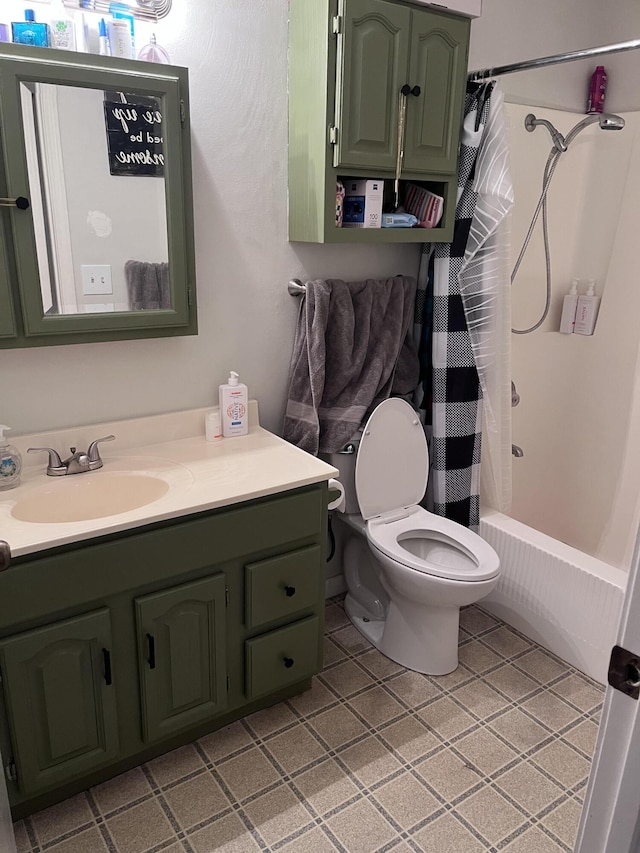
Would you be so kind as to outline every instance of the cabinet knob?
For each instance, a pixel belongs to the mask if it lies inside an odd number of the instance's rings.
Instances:
[[[15,198],[0,198],[0,207],[15,207],[21,210],[27,210],[30,206],[30,201],[25,197],[19,196]]]
[[[287,597],[292,597],[294,596],[296,592],[296,588],[293,586],[288,585],[286,586],[285,587],[285,593]]]
[[[284,666],[287,668],[291,668],[294,664],[294,659],[293,659],[289,657],[285,657],[284,660]]]
[[[411,88],[409,84],[405,84],[401,87],[400,92],[402,95],[407,96],[412,93],[412,92]]]
[[[421,90],[420,86],[416,85],[410,90],[410,94],[416,97],[420,96],[421,92]]]

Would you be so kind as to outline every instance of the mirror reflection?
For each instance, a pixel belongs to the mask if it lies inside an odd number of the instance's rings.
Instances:
[[[171,308],[168,262],[167,214],[165,196],[162,99],[130,92],[122,93],[73,86],[21,82],[21,98],[31,199],[44,314],[87,314],[112,311],[143,311]]]

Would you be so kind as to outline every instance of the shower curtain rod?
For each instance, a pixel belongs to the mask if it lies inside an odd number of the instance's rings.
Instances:
[[[509,73],[572,61],[610,53],[621,52],[640,48],[640,38],[630,41],[548,56],[500,66],[475,70],[468,74],[469,82],[475,82]]]

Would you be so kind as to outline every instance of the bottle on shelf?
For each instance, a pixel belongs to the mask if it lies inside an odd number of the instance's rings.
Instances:
[[[76,46],[75,23],[67,14],[62,0],[58,0],[52,4],[52,10],[53,14],[50,24],[49,34],[50,36],[50,47],[55,48],[76,51]]]
[[[593,335],[599,310],[601,297],[595,294],[595,280],[589,280],[586,294],[578,296],[574,333],[584,335]]]
[[[562,334],[570,334],[574,332],[575,321],[577,309],[577,305],[579,296],[578,291],[578,279],[572,279],[570,290],[564,298],[559,330]]]
[[[49,47],[49,29],[48,25],[44,23],[36,22],[34,9],[25,9],[24,15],[26,19],[22,22],[11,22],[13,42],[26,45]]]
[[[587,110],[587,114],[598,113],[602,113],[604,109],[604,103],[606,91],[607,79],[607,75],[604,66],[598,65],[591,78],[589,90]]]

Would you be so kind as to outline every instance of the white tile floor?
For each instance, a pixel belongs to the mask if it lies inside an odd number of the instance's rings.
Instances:
[[[250,853],[255,850],[288,853],[401,853],[405,851],[432,853],[553,853],[572,850],[595,742],[603,693],[601,687],[477,607],[466,608],[461,615],[460,667],[451,675],[433,679],[406,670],[380,655],[349,625],[339,601],[326,606],[325,668],[308,692],[245,719],[16,824],[19,853]]]

